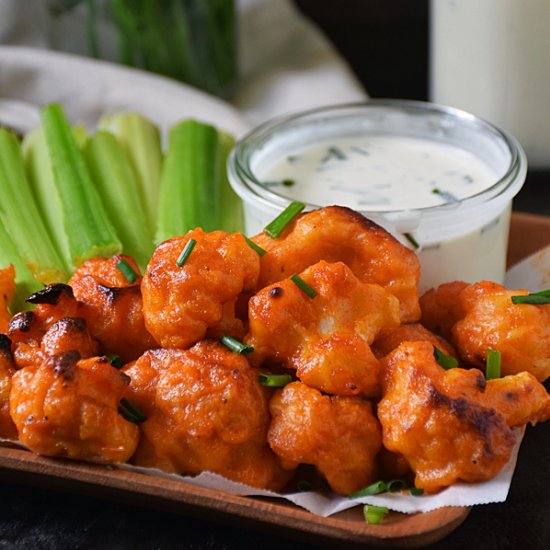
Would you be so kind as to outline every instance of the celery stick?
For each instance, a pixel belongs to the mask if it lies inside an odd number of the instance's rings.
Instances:
[[[221,204],[219,225],[219,229],[230,232],[242,232],[244,228],[243,209],[242,202],[229,183],[227,175],[227,158],[235,143],[234,138],[230,135],[220,131],[219,136],[218,159],[219,166],[218,173],[219,183],[221,196],[220,198]]]
[[[67,238],[65,233],[60,201],[57,193],[43,128],[40,126],[25,135],[22,146],[28,178],[32,189],[36,204],[45,223],[49,236],[64,264],[65,269],[69,272],[72,268]]]
[[[139,199],[136,193],[137,186],[134,172],[120,144],[113,134],[100,131],[88,140],[83,152],[85,159],[102,201],[112,221],[123,244],[123,251],[134,258],[143,271],[153,251],[153,244],[148,231],[139,215],[141,206]]]
[[[217,162],[218,146],[218,132],[214,127],[194,120],[185,120],[170,129],[168,151],[163,167],[157,224],[156,243],[176,235],[183,235],[189,230],[199,226],[206,231],[217,229],[219,225],[220,201],[220,192],[217,173],[220,169]]]
[[[122,246],[95,188],[83,157],[76,142],[71,128],[60,105],[52,103],[41,110],[42,124],[53,174],[53,179],[60,206],[60,215],[63,221],[64,235],[57,235],[58,240],[67,239],[70,263],[76,268],[86,260],[98,256],[108,257],[121,252]]]
[[[63,263],[56,249],[50,239],[43,220],[35,204],[30,184],[26,176],[24,163],[20,144],[16,136],[6,129],[0,129],[0,188],[2,192],[2,199],[0,205],[0,218],[6,231],[10,236],[27,266],[38,280],[44,283],[56,282],[66,280],[67,275],[63,267]]]
[[[35,278],[20,255],[18,249],[4,227],[0,220],[0,269],[4,268],[11,264],[15,267],[15,276],[16,288],[14,296],[10,303],[10,310],[14,313],[28,307],[25,301],[27,297],[33,293],[42,289],[45,286]]]
[[[161,173],[162,169],[163,159],[159,129],[156,125],[138,113],[119,113],[108,116],[104,116],[100,121],[99,129],[106,130],[114,134],[122,145],[136,174],[139,195],[146,224],[152,239],[155,231]]]

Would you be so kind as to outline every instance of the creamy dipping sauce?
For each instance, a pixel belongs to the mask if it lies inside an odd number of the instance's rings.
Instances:
[[[358,210],[381,211],[415,209],[441,205],[458,201],[484,191],[498,180],[498,175],[485,163],[469,152],[455,146],[426,139],[403,136],[370,135],[342,138],[296,149],[295,153],[279,159],[269,165],[262,165],[256,174],[262,184],[271,191],[288,198],[318,205],[333,204],[344,205]]]

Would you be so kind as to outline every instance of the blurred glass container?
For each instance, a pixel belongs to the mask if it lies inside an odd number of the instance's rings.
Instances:
[[[179,80],[221,97],[230,98],[237,79],[236,17],[234,0],[48,0],[48,32],[51,47],[63,51],[100,58],[143,69]]]
[[[467,110],[496,124],[513,134],[524,148],[531,168],[550,168],[550,49],[550,0],[431,0],[431,11],[430,100]]]

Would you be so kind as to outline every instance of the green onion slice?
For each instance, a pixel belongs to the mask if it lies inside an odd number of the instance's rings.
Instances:
[[[259,378],[260,384],[266,387],[283,387],[292,382],[292,378],[291,375],[285,374],[272,374],[260,373]]]
[[[386,491],[389,492],[398,492],[403,490],[407,488],[407,484],[404,480],[400,479],[396,479],[386,482]]]
[[[380,524],[384,517],[389,513],[389,509],[387,507],[370,505],[364,505],[363,512],[366,523],[370,525]]]
[[[447,370],[458,367],[458,362],[453,356],[447,355],[434,345],[434,356],[437,364]]]
[[[126,259],[120,259],[116,265],[117,269],[119,270],[129,283],[133,283],[140,276],[131,266]]]
[[[296,274],[295,274],[290,277],[290,278],[301,290],[311,298],[313,298],[317,296],[317,292],[311,287],[301,278]]]
[[[489,380],[499,378],[501,377],[501,352],[490,348],[488,348],[487,353],[485,375],[486,379]]]
[[[148,418],[131,403],[127,399],[123,398],[120,402],[121,406],[118,410],[121,415],[127,420],[134,423],[138,424],[144,422]]]
[[[185,263],[189,257],[196,244],[196,240],[192,238],[187,241],[187,242],[181,252],[176,262],[178,267],[182,267]]]
[[[526,295],[512,296],[511,299],[513,304],[528,304],[541,305],[550,304],[550,289],[544,290]]]
[[[123,364],[118,355],[109,353],[104,354],[109,360],[111,365],[116,368],[118,369],[122,368]]]
[[[258,253],[258,255],[263,256],[267,251],[262,248],[250,239],[247,237],[243,235],[247,243],[254,251]]]
[[[407,233],[403,233],[403,235],[415,249],[419,249],[420,247],[420,245],[413,235],[412,233],[406,232]]]
[[[295,184],[295,180],[291,179],[283,179],[282,182],[283,186],[289,187],[294,185]]]
[[[278,238],[290,222],[305,208],[305,204],[301,202],[295,201],[290,204],[284,211],[265,227],[264,230],[268,236],[275,239]]]
[[[413,487],[409,489],[410,494],[414,496],[420,496],[424,494],[424,489],[415,487]]]
[[[386,492],[387,488],[386,482],[380,480],[360,490],[349,495],[350,498],[356,498],[366,496],[370,496],[385,492]]]
[[[246,354],[250,353],[254,351],[254,347],[247,345],[228,335],[223,335],[220,339],[221,343],[234,352],[238,354]]]

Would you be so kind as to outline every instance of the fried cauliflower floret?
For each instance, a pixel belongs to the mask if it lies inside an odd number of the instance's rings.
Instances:
[[[6,333],[11,315],[8,309],[9,304],[15,292],[15,267],[11,264],[6,267],[7,268],[0,269],[0,333]]]
[[[401,309],[401,323],[418,321],[420,317],[417,288],[420,274],[420,267],[416,254],[398,241],[381,227],[349,208],[337,206],[330,206],[299,215],[286,229],[278,239],[272,239],[265,232],[253,237],[253,241],[268,252],[261,258],[261,272],[257,289],[277,282],[302,271],[321,260],[332,263],[342,262],[349,266],[356,276],[364,283],[377,284],[385,288],[399,300]]]
[[[459,299],[464,315],[452,328],[453,342],[464,360],[483,370],[486,361],[487,347],[501,352],[501,374],[512,374],[524,371],[530,372],[540,381],[546,380],[550,375],[550,305],[513,304],[511,298],[515,295],[525,295],[529,293],[524,290],[507,290],[503,285],[484,281],[466,287],[460,294]]]
[[[241,292],[253,289],[256,285],[259,273],[259,256],[247,243],[242,234],[217,231],[207,233],[198,228],[189,232],[186,236],[169,239],[158,246],[149,262],[142,284],[145,321],[148,329],[162,347],[175,348],[187,348],[206,336],[209,331],[218,332],[222,322],[231,336],[242,337],[244,332],[243,324],[232,315],[235,303]],[[178,259],[185,246],[192,238],[197,242],[183,266],[178,266]]]
[[[64,352],[49,358],[39,367],[26,367],[16,372],[13,377],[10,398],[10,412],[18,431],[21,442],[31,451],[48,456],[60,456],[101,463],[126,462],[135,451],[139,438],[139,428],[122,417],[118,412],[119,402],[126,392],[129,381],[128,377],[112,367],[106,358],[94,358],[79,360],[78,352]]]
[[[354,395],[360,393],[370,396],[379,394],[379,363],[370,350],[370,345],[382,328],[398,326],[399,320],[399,305],[397,299],[380,286],[361,283],[343,262],[331,264],[322,261],[301,272],[300,277],[318,293],[312,299],[289,278],[266,287],[249,300],[249,332],[245,341],[254,347],[254,352],[250,357],[253,364],[259,365],[265,361],[296,369],[297,376],[305,383],[327,393],[342,395]]]
[[[17,439],[17,431],[9,412],[9,397],[12,384],[11,379],[15,372],[15,367],[11,350],[11,342],[9,338],[3,334],[0,334],[0,438]]]
[[[63,284],[51,285],[29,297],[28,301],[36,305],[35,311],[19,312],[10,320],[8,334],[11,339],[16,368],[23,368],[29,366],[39,366],[50,355],[54,355],[63,351],[77,350],[84,359],[98,354],[98,344],[89,334],[85,320],[76,316],[78,312],[78,305],[73,295],[71,287]]]
[[[202,341],[188,350],[160,349],[149,351],[124,370],[131,378],[130,399],[148,418],[142,425],[143,437],[134,459],[135,465],[156,467],[166,471],[192,475],[205,471],[210,471],[252,486],[278,490],[285,485],[290,475],[281,468],[276,457],[268,447],[266,437],[269,421],[267,390],[260,385],[257,373],[243,356],[234,353],[215,341]]]
[[[454,281],[456,282],[445,283],[429,290],[420,298],[420,305],[422,313],[421,323],[431,331],[443,337],[449,341],[452,337],[452,328],[456,322],[464,316],[464,313],[459,298],[460,294],[469,284],[461,281]]]
[[[433,354],[433,345],[427,342],[405,342],[385,358],[385,376],[383,397],[378,406],[378,417],[382,425],[383,443],[388,450],[401,454],[409,463],[416,476],[415,483],[429,493],[435,492],[458,481],[477,482],[493,478],[508,461],[515,439],[511,426],[548,419],[549,413],[547,391],[533,378],[527,380],[522,376],[512,376],[502,380],[485,381],[482,373],[476,369],[466,370],[457,368],[446,371],[436,363]],[[522,401],[531,391],[536,395],[536,401]]]
[[[422,325],[418,323],[412,323],[398,326],[396,328],[384,330],[374,342],[372,346],[372,351],[377,358],[382,358],[395,349],[403,342],[408,341],[426,341],[431,343],[447,355],[457,358],[457,354],[452,345],[441,337],[431,332]]]
[[[338,493],[350,494],[373,482],[375,478],[375,458],[381,446],[381,432],[379,424],[373,413],[371,403],[359,397],[328,396],[300,382],[293,382],[276,392],[270,403],[270,409],[273,419],[269,428],[268,441],[274,452],[284,460],[283,464],[287,469],[295,468],[301,463],[314,465],[321,476],[325,477],[332,490]]]
[[[139,276],[139,270],[134,260],[128,256],[118,255],[110,258],[95,258],[87,261],[78,268],[69,281],[79,305],[79,315],[85,319],[91,334],[101,345],[102,353],[110,353],[118,355],[123,363],[137,358],[146,350],[157,346],[157,343],[145,327],[141,291],[141,276],[132,282],[128,281],[121,271],[116,267],[119,260],[126,260]]]

